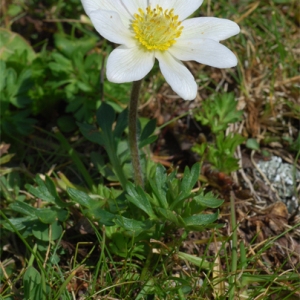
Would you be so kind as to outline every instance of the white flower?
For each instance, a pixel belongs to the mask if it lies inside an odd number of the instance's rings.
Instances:
[[[231,51],[219,42],[239,33],[239,26],[230,20],[210,17],[203,17],[187,19],[202,4],[203,0],[81,0],[87,14],[98,32],[106,39],[120,45],[109,55],[107,63],[107,77],[109,81],[117,83],[136,81],[142,79],[152,68],[156,58],[159,62],[160,69],[166,80],[177,94],[187,101],[195,98],[197,93],[197,85],[193,76],[181,61],[193,60],[200,63],[219,68],[229,68],[237,65],[237,59]]]

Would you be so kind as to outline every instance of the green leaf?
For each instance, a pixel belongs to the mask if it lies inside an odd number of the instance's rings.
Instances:
[[[2,60],[0,60],[0,74],[4,74],[0,77],[0,93],[2,93],[2,98],[3,96],[3,92],[4,88],[6,85],[6,76],[2,76],[5,75],[6,75],[6,63]]]
[[[124,232],[114,232],[111,237],[110,236],[111,241],[109,245],[111,250],[116,254],[122,257],[127,257],[128,253],[128,246],[127,241],[128,243],[128,239],[124,234]]]
[[[52,224],[57,218],[57,213],[54,211],[48,208],[43,208],[41,209],[37,209],[36,214],[36,215],[42,223],[47,224]]]
[[[114,135],[116,138],[120,138],[121,136],[128,124],[128,109],[126,108],[120,113],[117,119],[116,125],[114,131]]]
[[[138,145],[140,149],[146,146],[147,145],[154,143],[157,140],[158,136],[156,135],[152,135],[154,136],[151,136],[139,142],[139,145]]]
[[[15,155],[15,153],[11,154],[7,154],[5,155],[0,157],[0,165],[3,165],[9,162],[10,162],[10,161]]]
[[[104,95],[106,96],[107,100],[112,107],[113,107],[116,112],[120,112],[124,109],[119,105],[122,104],[127,104],[130,98],[130,94],[132,82],[128,83],[119,84],[110,82],[106,79],[104,82]],[[118,98],[118,101],[114,100]]]
[[[179,224],[179,226],[185,228],[186,226],[186,224],[184,220],[181,216],[182,215],[177,215]]]
[[[155,279],[152,277],[150,277],[150,279],[144,282],[146,283],[141,286],[139,293],[135,298],[135,300],[143,300],[148,298],[147,295],[150,295],[155,293],[157,288],[156,287]],[[157,294],[156,295],[157,297]]]
[[[73,116],[65,115],[63,115],[57,119],[57,124],[60,130],[65,133],[69,133],[77,129],[77,126],[75,120]]]
[[[42,180],[38,174],[35,178],[35,182],[39,185],[36,187],[31,186],[33,185],[26,184],[25,186],[28,191],[37,198],[39,198],[43,200],[44,201],[55,204],[61,207],[65,207],[69,206],[68,204],[63,202],[59,197],[57,193],[56,188],[52,180],[47,176],[46,175],[45,181]]]
[[[29,68],[24,68],[23,70],[18,72],[14,69],[8,68],[3,76],[5,77],[2,83],[4,90],[4,95],[6,94],[7,101],[11,104],[18,108],[28,108],[32,101],[28,96],[28,91],[32,88],[33,84],[32,77],[32,72]]]
[[[237,111],[236,106],[237,106],[237,102],[235,101],[235,97],[233,93],[223,93],[225,94],[221,94],[216,98],[215,105],[216,111],[219,117],[219,123],[227,127],[229,123],[234,123],[240,120],[240,118],[243,113],[242,111]]]
[[[193,198],[196,202],[196,203],[201,205],[205,207],[214,208],[216,208],[222,205],[224,201],[224,200],[217,199],[216,196],[215,198],[211,192],[205,195],[201,194],[196,196]]]
[[[96,114],[97,120],[97,122],[99,126],[103,131],[106,134],[110,135],[112,131],[112,126],[115,120],[115,112],[113,108],[111,106],[104,102],[102,102],[102,103]]]
[[[200,171],[200,163],[197,163],[192,166],[191,171],[190,171],[188,167],[185,168],[183,178],[180,187],[183,195],[188,195],[192,192],[191,191],[195,185],[199,177]]]
[[[39,185],[36,187],[31,186],[33,185],[26,184],[25,186],[28,191],[37,198],[39,198],[47,202],[54,203],[55,203],[55,197],[49,193],[49,192],[45,184],[38,174],[35,179],[35,182]]]
[[[238,159],[234,158],[234,153],[237,147],[245,141],[245,138],[238,134],[230,134],[226,136],[222,130],[216,136],[216,144],[212,144],[207,146],[206,151],[206,159],[217,169],[221,172],[223,172],[227,174],[231,172],[239,169]]]
[[[236,110],[237,102],[235,101],[235,97],[233,93],[222,93],[224,94],[214,95],[212,99],[208,99],[203,103],[202,110],[194,117],[204,125],[206,125],[210,127],[213,133],[217,134],[221,131],[226,129],[230,123],[234,123],[240,120],[243,113],[244,112]]]
[[[36,215],[37,209],[33,207],[32,206],[27,204],[27,203],[16,200],[16,201],[12,203],[9,205],[10,209],[11,209],[24,215],[30,216],[34,218]]]
[[[160,206],[164,208],[168,208],[169,206],[166,198],[167,190],[166,182],[167,180],[167,176],[165,168],[162,165],[158,164],[156,168],[156,170],[154,180],[149,178],[149,182],[151,186],[152,190],[159,201]]]
[[[17,74],[16,70],[12,69],[13,68],[8,68],[6,71],[5,78],[6,76],[6,86],[9,96],[9,101],[10,103],[14,102],[11,100],[14,99],[17,92],[18,85],[17,84]]]
[[[57,206],[61,207],[65,207],[69,206],[68,204],[62,201],[58,195],[55,184],[54,183],[52,179],[48,176],[47,175],[44,182],[43,182],[45,185],[50,194],[54,197],[54,201]],[[38,182],[42,182],[42,179],[41,181]]]
[[[200,165],[201,164],[197,163],[192,166],[191,170],[191,172],[187,166],[184,171],[183,178],[180,185],[180,193],[175,200],[170,206],[171,210],[177,207],[187,198],[191,195],[192,190],[196,183],[199,177],[200,173]]]
[[[18,34],[3,28],[0,28],[0,60],[2,60],[6,61],[17,51],[21,52],[26,51],[27,53],[27,60],[30,62],[34,59],[36,55],[34,51],[30,45],[22,36]]]
[[[22,13],[23,7],[21,5],[15,4],[10,4],[8,7],[7,14],[11,17],[15,17],[21,13]]]
[[[144,191],[140,186],[136,187],[132,184],[133,183],[128,182],[127,187],[127,191],[128,195],[126,195],[126,197],[129,201],[149,215],[150,218],[155,219],[156,219],[156,217],[152,209],[151,204],[148,198],[147,199],[147,195]]]
[[[186,260],[201,268],[207,269],[210,270],[211,268],[211,263],[208,263],[210,262],[204,260],[200,257],[199,257],[189,254],[182,252],[178,252],[178,255],[180,259]]]
[[[103,156],[98,152],[93,152],[90,154],[91,160],[92,162],[102,176],[108,180],[112,181],[116,181],[117,179],[114,172],[113,171],[110,164],[107,164],[107,162]]]
[[[85,54],[87,52],[95,47],[98,39],[94,37],[89,37],[85,36],[84,38],[75,38],[71,39],[70,36],[63,34],[57,33],[59,34],[54,34],[54,41],[56,48],[57,48],[65,55],[70,58],[72,58],[72,54],[77,51],[79,51]]]
[[[88,124],[80,124],[78,121],[77,124],[78,125],[81,132],[86,139],[96,144],[98,144],[102,146],[104,145],[104,142],[102,134],[99,131],[95,126]]]
[[[176,224],[177,225],[179,224],[177,216],[171,210],[159,207],[156,207],[155,209],[160,216],[160,219],[163,221],[170,221]]]
[[[218,212],[217,212],[213,214],[201,214],[188,217],[184,218],[183,219],[186,224],[186,226],[199,226],[208,225],[214,222],[218,219]]]
[[[69,214],[69,211],[68,210],[52,207],[54,208],[51,208],[55,210],[57,215],[57,219],[61,222],[65,222],[68,218]]]
[[[156,128],[156,119],[151,119],[145,126],[141,134],[140,139],[142,141],[146,139],[152,134],[153,134]]]
[[[50,225],[42,223],[37,221],[33,226],[32,232],[35,237],[40,240],[45,241],[52,241],[56,240],[61,236],[62,232],[62,226],[58,223],[60,222],[56,221]]]
[[[0,224],[2,224],[4,228],[13,232],[17,231],[21,231],[23,229],[27,227],[29,227],[37,221],[37,219],[36,217],[32,217],[28,216],[26,217],[9,219],[8,221],[4,220],[1,221]],[[11,225],[12,223],[12,227]]]
[[[245,141],[245,138],[243,137],[239,134],[234,134],[232,133],[226,136],[225,136],[223,132],[222,132],[218,134],[216,138],[216,144],[218,149],[223,153],[228,156],[233,156],[235,151],[237,147]]]
[[[252,138],[249,138],[246,142],[246,146],[249,150],[250,149],[258,151],[260,150],[260,146],[256,139]]]
[[[140,234],[141,232],[149,230],[152,226],[153,225],[151,221],[147,220],[143,222],[144,221],[138,221],[133,219],[129,219],[125,217],[118,215],[117,214],[115,223],[124,229],[130,231],[136,235]]]
[[[73,188],[67,188],[67,192],[68,194],[71,198],[73,200],[77,203],[81,205],[90,209],[94,206],[95,202],[89,195],[84,192],[78,190]]]
[[[61,76],[65,74],[64,79],[68,76],[66,75],[72,73],[73,69],[72,63],[71,60],[70,60],[61,54],[56,52],[52,52],[51,54],[51,58],[54,60],[48,63],[48,66],[49,68],[55,76]]]
[[[31,114],[29,110],[23,110],[18,112],[17,112],[11,116],[8,117],[3,120],[1,120],[3,129],[7,134],[9,136],[19,135],[19,134],[23,135],[27,135],[32,131],[32,127],[36,122],[36,120],[27,117]]]
[[[79,89],[84,92],[86,93],[91,92],[93,91],[93,87],[90,85],[86,83],[81,81],[77,81],[76,83]]]
[[[24,274],[23,278],[24,292],[24,300],[41,299],[43,299],[42,292],[42,279],[40,274],[33,266],[29,266]]]
[[[113,221],[115,217],[115,215],[107,211],[102,209],[99,207],[96,208],[92,210],[88,211],[87,210],[87,214],[93,216],[94,219],[98,221],[98,222],[107,226],[114,226],[115,224]]]

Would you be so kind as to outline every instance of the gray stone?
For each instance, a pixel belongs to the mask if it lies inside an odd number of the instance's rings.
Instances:
[[[295,187],[300,180],[300,170],[295,169],[293,165],[287,163],[283,163],[281,157],[273,156],[270,161],[259,161],[257,164],[259,168],[264,174],[268,179],[273,186],[278,192],[281,199],[287,206],[290,213],[299,205],[298,200],[295,196],[295,190],[294,192]],[[257,176],[263,179],[257,170],[256,172]]]

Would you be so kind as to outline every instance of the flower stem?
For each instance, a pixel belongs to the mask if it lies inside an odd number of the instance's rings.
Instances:
[[[131,153],[135,184],[143,187],[143,180],[140,161],[138,145],[137,127],[138,103],[139,96],[142,80],[134,81],[132,86],[131,97],[129,107],[129,118],[128,122],[129,130],[129,145]]]

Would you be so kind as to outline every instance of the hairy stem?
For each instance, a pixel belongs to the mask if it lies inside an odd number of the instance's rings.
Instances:
[[[140,159],[139,155],[138,142],[137,130],[138,102],[140,90],[142,82],[142,80],[138,80],[140,81],[134,81],[133,83],[130,102],[129,107],[129,145],[131,153],[135,184],[141,186],[142,188],[144,184],[142,175]]]

